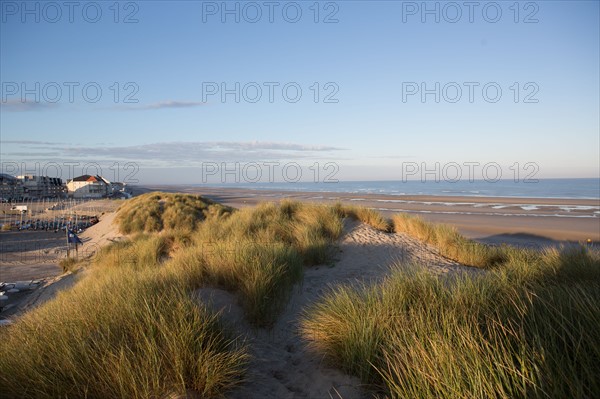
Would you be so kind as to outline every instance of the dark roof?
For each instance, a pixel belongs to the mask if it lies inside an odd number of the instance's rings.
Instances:
[[[0,180],[7,180],[13,182],[17,180],[17,178],[11,175],[3,173],[0,173]]]

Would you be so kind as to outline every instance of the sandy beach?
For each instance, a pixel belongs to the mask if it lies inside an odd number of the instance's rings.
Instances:
[[[363,206],[379,210],[388,217],[397,212],[407,212],[419,215],[429,221],[454,225],[466,236],[490,244],[499,244],[504,243],[522,246],[536,246],[555,245],[563,243],[584,242],[590,238],[596,246],[600,238],[600,200],[588,199],[557,199],[441,196],[408,196],[322,192],[273,191],[230,188],[213,188],[167,185],[136,187],[138,193],[157,190],[172,192],[196,193],[234,207],[248,207],[264,201],[279,201],[286,198],[302,201],[329,203],[339,202]]]

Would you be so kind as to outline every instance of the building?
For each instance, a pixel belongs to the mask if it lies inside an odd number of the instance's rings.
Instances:
[[[54,198],[62,197],[65,192],[65,187],[61,178],[54,177],[33,175],[25,175],[17,176],[17,184],[21,185],[23,192],[22,199],[31,199]]]
[[[114,194],[121,193],[125,192],[126,188],[126,184],[122,182],[111,182],[111,193]]]
[[[23,186],[19,180],[15,177],[4,173],[0,173],[0,201],[4,202],[22,200],[24,193]]]
[[[67,184],[68,195],[75,198],[101,198],[112,194],[112,187],[110,181],[98,175],[83,175],[74,178],[68,181]]]

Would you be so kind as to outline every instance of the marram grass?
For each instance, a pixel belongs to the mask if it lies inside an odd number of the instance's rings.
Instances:
[[[189,248],[176,254],[168,266],[185,274],[187,278],[199,286],[206,285],[221,287],[237,294],[249,320],[258,325],[268,325],[273,322],[278,312],[285,304],[294,284],[302,279],[304,265],[330,263],[333,243],[342,233],[342,221],[339,215],[329,207],[284,201],[280,204],[262,204],[257,207],[239,210],[224,218],[205,220],[194,234]]]
[[[157,232],[163,230],[184,230],[189,231],[194,230],[197,224],[207,218],[216,217],[229,213],[232,209],[197,195],[155,192],[151,192],[133,198],[125,202],[119,209],[117,220],[121,232],[125,234],[147,232]]]
[[[352,217],[388,233],[393,225],[374,210],[336,205],[332,207],[287,201],[237,211],[192,195],[151,193],[125,202],[116,219],[122,232],[135,235],[102,249],[74,287],[22,317],[13,325],[0,331],[0,382],[2,393],[11,397],[37,398],[108,397],[160,398],[193,393],[202,397],[221,397],[243,379],[248,359],[247,350],[192,293],[204,286],[219,287],[236,294],[250,322],[260,326],[270,325],[286,302],[293,285],[301,280],[304,266],[331,262],[334,246],[342,231],[344,217]],[[469,241],[447,226],[438,226],[400,215],[392,221],[395,231],[404,231],[437,247],[442,255],[473,266],[492,269],[481,276],[466,275],[447,280],[416,269],[399,268],[383,283],[373,286],[338,286],[307,312],[302,322],[303,335],[315,349],[350,373],[356,374],[390,397],[456,398],[485,397],[508,398],[531,397],[598,397],[600,298],[598,255],[585,250],[536,252],[506,248],[492,248]]]
[[[220,324],[219,319],[194,298],[193,290],[206,286],[217,286],[237,294],[249,320],[258,325],[269,325],[284,305],[293,285],[301,280],[303,266],[330,261],[332,245],[342,232],[342,219],[332,208],[285,202],[279,205],[267,204],[251,209],[235,212],[195,196],[150,193],[135,200],[125,202],[116,218],[121,231],[135,234],[100,250],[96,256],[83,262],[92,262],[72,289],[62,292],[53,300],[26,314],[13,325],[0,330],[0,384],[3,396],[28,398],[113,398],[163,398],[192,392],[203,397],[222,397],[226,391],[242,381],[248,358],[246,347]],[[190,219],[186,207],[194,208]]]
[[[389,220],[388,220],[378,211],[370,208],[358,206],[352,206],[337,204],[333,207],[339,211],[343,216],[352,218],[369,225],[378,230],[385,232],[392,232],[392,226]]]
[[[177,283],[177,277],[155,265],[142,268],[114,267],[90,270],[87,276],[72,289],[61,293],[53,300],[26,314],[13,325],[0,331],[0,383],[3,393],[9,397],[30,398],[109,398],[116,397],[139,398],[157,398],[194,391],[205,397],[217,397],[241,380],[248,356],[244,347],[223,330],[215,316],[191,299],[189,291]]]
[[[467,239],[458,232],[456,228],[442,224],[435,224],[427,222],[420,217],[404,213],[400,213],[393,216],[392,221],[394,231],[405,233],[436,247],[441,255],[465,265],[486,268],[492,267],[504,263],[507,259],[510,251],[526,252],[526,250],[516,250],[509,247],[493,247]]]
[[[371,286],[344,286],[335,288],[307,312],[302,323],[303,334],[313,348],[333,364],[341,365],[346,371],[357,375],[392,398],[514,398],[599,397],[600,381],[597,377],[600,353],[600,261],[598,254],[582,249],[563,250],[549,250],[540,256],[535,264],[516,261],[482,275],[465,274],[449,279],[434,275],[424,269],[400,265],[383,283]]]

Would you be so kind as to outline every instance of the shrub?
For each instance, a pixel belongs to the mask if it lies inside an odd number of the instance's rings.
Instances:
[[[68,258],[64,258],[59,261],[59,265],[62,269],[64,273],[75,270],[78,263],[78,259],[71,257],[66,257]]]

